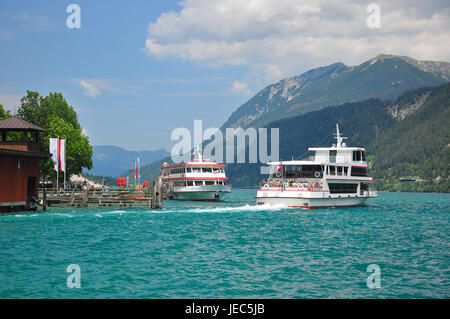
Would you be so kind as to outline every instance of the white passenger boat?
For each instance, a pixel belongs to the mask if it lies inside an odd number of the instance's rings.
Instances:
[[[169,199],[182,200],[209,201],[218,201],[227,193],[231,193],[231,185],[227,184],[227,178],[225,172],[225,165],[213,162],[203,156],[200,149],[198,147],[193,154],[193,160],[184,164],[170,165],[165,162],[161,168],[161,176],[163,183],[164,190],[168,195]]]
[[[363,205],[368,198],[377,197],[377,192],[371,189],[370,185],[374,180],[368,176],[368,165],[365,155],[365,149],[360,147],[348,147],[343,141],[344,137],[340,135],[339,128],[336,123],[336,137],[337,143],[331,147],[308,148],[316,154],[307,160],[298,160],[275,162],[268,163],[271,171],[267,181],[263,181],[260,188],[257,192],[257,205],[285,205],[289,207],[307,208],[350,207]]]

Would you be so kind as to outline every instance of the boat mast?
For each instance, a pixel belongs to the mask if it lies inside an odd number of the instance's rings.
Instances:
[[[203,162],[203,159],[202,152],[199,145],[197,145],[196,148],[195,154],[197,157],[197,161],[199,162]]]
[[[340,135],[338,123],[336,123],[336,133],[337,147],[342,147],[342,143],[343,139],[347,139],[347,137],[343,137]]]

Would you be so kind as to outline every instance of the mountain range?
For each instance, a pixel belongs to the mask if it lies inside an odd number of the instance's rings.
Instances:
[[[273,121],[294,116],[321,109],[328,106],[363,100],[370,98],[393,99],[397,97],[405,91],[426,86],[434,86],[446,83],[450,78],[450,63],[446,62],[426,61],[418,61],[409,57],[381,54],[357,66],[347,66],[341,62],[313,69],[300,75],[285,79],[264,88],[248,101],[238,108],[223,125],[222,129],[230,127],[263,127]]]
[[[141,162],[141,167],[152,163],[168,156],[170,153],[164,149],[160,149],[153,151],[129,151],[121,147],[108,145],[100,145],[96,146],[93,146],[93,169],[84,172],[92,175],[103,176],[118,176],[128,169],[132,167],[132,160],[139,157]]]

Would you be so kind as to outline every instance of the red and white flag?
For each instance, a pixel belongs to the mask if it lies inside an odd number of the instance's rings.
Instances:
[[[49,151],[52,155],[52,160],[54,163],[54,170],[59,171],[57,170],[65,172],[66,168],[65,153],[65,139],[54,138],[50,138]]]
[[[134,175],[136,181],[137,179],[137,163],[135,160],[134,164],[135,162],[134,167]]]

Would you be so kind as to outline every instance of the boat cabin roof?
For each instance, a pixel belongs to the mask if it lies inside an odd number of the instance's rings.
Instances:
[[[225,167],[225,165],[212,162],[190,162],[186,163],[172,165],[162,166],[161,169],[165,169],[181,167]]]
[[[309,148],[307,149],[310,151],[327,151],[331,150],[344,151],[365,151],[365,148],[357,147],[352,147],[343,146],[339,147],[321,147],[313,148],[315,147]]]
[[[291,160],[289,161],[270,162],[267,163],[267,165],[274,166],[279,166],[281,162],[283,166],[288,166],[307,165],[321,165],[324,163],[313,161],[295,160]]]

